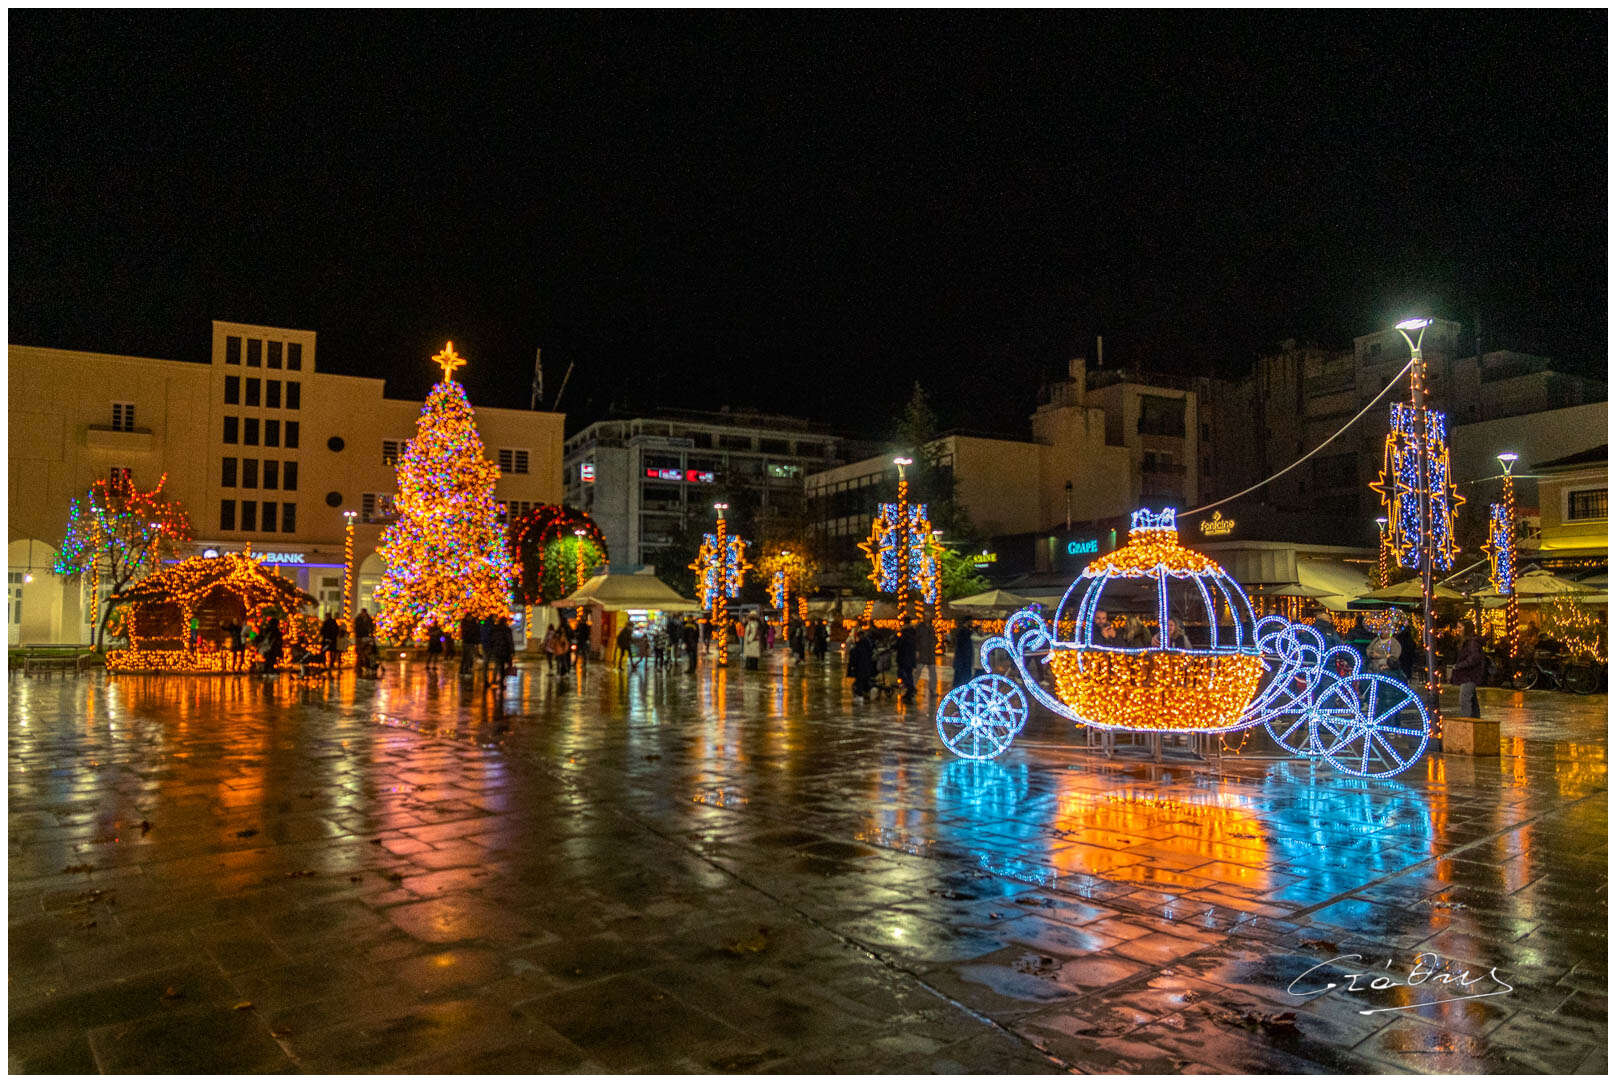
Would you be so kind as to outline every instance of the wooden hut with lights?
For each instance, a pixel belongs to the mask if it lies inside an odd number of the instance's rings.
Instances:
[[[229,669],[229,626],[273,612],[281,619],[288,645],[307,635],[298,618],[301,610],[316,600],[287,579],[261,565],[249,550],[187,559],[151,575],[113,597],[114,603],[124,607],[124,628],[130,648],[108,653],[108,669],[126,671],[212,672]],[[198,621],[193,641],[190,625],[193,618]]]

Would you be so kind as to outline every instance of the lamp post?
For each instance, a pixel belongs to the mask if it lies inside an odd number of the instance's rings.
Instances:
[[[351,510],[347,510],[342,513],[345,521],[344,534],[344,567],[342,620],[344,629],[350,634],[352,630],[352,609],[354,588],[354,523],[357,513]]]
[[[726,585],[721,571],[713,599],[710,619],[714,635],[718,637],[719,649],[718,665],[727,666],[728,633]],[[721,562],[727,561],[728,549],[725,514],[729,507],[728,503],[720,502],[713,505],[717,515],[716,531],[717,553]]]
[[[907,500],[908,490],[905,467],[912,464],[912,458],[900,456],[892,460],[898,466],[899,480],[897,502],[898,517],[897,522],[896,589],[898,600],[898,618],[900,626],[909,618],[909,578],[910,550],[908,504]]]
[[[575,571],[577,583],[575,589],[580,589],[584,581],[585,570],[584,541],[588,532],[582,528],[575,528],[573,532],[576,538],[575,551]]]
[[[1518,623],[1519,619],[1518,596],[1514,584],[1516,511],[1512,469],[1519,456],[1513,452],[1502,452],[1497,457],[1503,469],[1504,537],[1493,542],[1500,547],[1494,554],[1499,566],[1509,568],[1509,579],[1506,592],[1499,585],[1500,593],[1506,593],[1506,639],[1511,663],[1515,659],[1518,643]]]
[[[783,640],[787,635],[789,630],[790,614],[790,590],[791,586],[790,563],[792,555],[791,550],[781,550],[781,588],[779,592],[779,604],[781,612],[781,635]]]
[[[1428,318],[1414,318],[1399,322],[1395,327],[1408,344],[1411,351],[1411,405],[1418,448],[1416,477],[1419,530],[1419,562],[1421,578],[1423,625],[1422,640],[1427,666],[1427,688],[1430,708],[1437,738],[1441,736],[1440,700],[1435,657],[1432,611],[1434,587],[1433,578],[1432,521],[1425,371],[1421,346],[1425,330],[1433,321]],[[1410,331],[1418,331],[1417,337],[1410,337]]]

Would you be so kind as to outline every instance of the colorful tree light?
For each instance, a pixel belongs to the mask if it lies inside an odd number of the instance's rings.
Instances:
[[[191,539],[192,527],[182,504],[162,494],[167,475],[163,474],[155,488],[144,492],[136,488],[128,471],[95,481],[83,499],[72,501],[65,535],[52,570],[59,576],[91,575],[93,597],[100,608],[92,639],[99,646],[114,605],[112,597],[159,568],[165,552],[173,557],[177,543]],[[102,604],[100,590],[103,577],[110,586],[109,597]]]
[[[387,566],[376,594],[381,635],[394,639],[411,638],[434,620],[451,627],[467,614],[477,618],[510,617],[511,561],[493,492],[500,469],[485,458],[472,409],[463,389],[451,375],[464,362],[449,343],[432,359],[443,368],[444,379],[432,388],[418,422],[416,436],[407,443],[398,463],[398,520],[384,532],[378,553]]]
[[[697,587],[702,607],[709,611],[712,633],[719,641],[719,665],[726,665],[729,633],[727,603],[738,596],[746,573],[752,566],[745,558],[745,540],[727,534],[724,513],[730,506],[726,503],[718,503],[713,506],[718,514],[715,533],[705,534],[696,558],[688,567],[697,574]]]

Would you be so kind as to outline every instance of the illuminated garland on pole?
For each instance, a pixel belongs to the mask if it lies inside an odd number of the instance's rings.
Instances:
[[[471,405],[452,371],[465,363],[449,343],[432,359],[443,368],[443,380],[434,386],[424,405],[415,434],[398,461],[398,520],[384,532],[378,553],[387,566],[376,594],[379,629],[384,637],[396,640],[413,637],[433,621],[451,627],[467,614],[478,619],[510,617],[511,560],[493,492],[501,471],[486,459]]]
[[[868,577],[878,591],[896,595],[900,625],[910,618],[910,593],[917,590],[925,603],[936,603],[938,596],[938,564],[940,547],[934,537],[925,504],[911,504],[908,500],[908,486],[904,469],[913,459],[900,457],[893,460],[899,467],[898,501],[879,504],[869,540],[859,544],[871,560],[872,570]]]
[[[1488,541],[1484,547],[1491,564],[1491,581],[1495,591],[1506,598],[1505,611],[1505,638],[1511,660],[1517,656],[1519,647],[1519,600],[1515,585],[1517,566],[1515,547],[1515,527],[1516,515],[1512,468],[1519,455],[1506,451],[1498,456],[1503,468],[1503,502],[1490,505]]]
[[[697,585],[703,607],[708,611],[712,634],[719,638],[719,665],[727,665],[728,633],[728,600],[738,596],[745,574],[753,566],[745,560],[745,541],[740,537],[727,535],[724,513],[730,506],[726,503],[716,503],[717,521],[715,533],[706,534],[695,560],[688,567],[697,574]]]

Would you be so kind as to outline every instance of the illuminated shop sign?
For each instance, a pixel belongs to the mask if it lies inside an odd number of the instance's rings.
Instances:
[[[677,482],[684,479],[684,472],[675,468],[660,469],[656,468],[646,468],[645,476],[652,479]]]
[[[595,466],[591,463],[584,463],[579,466],[580,476],[580,480],[585,483],[593,483],[595,480]]]
[[[686,470],[685,475],[687,482],[709,484],[715,482],[715,476],[714,472],[710,471]]]
[[[253,553],[254,558],[259,562],[272,565],[305,564],[305,554],[299,553],[273,552]]]
[[[1203,520],[1199,523],[1199,528],[1203,535],[1211,537],[1220,537],[1231,533],[1237,525],[1235,520],[1223,518],[1220,511],[1215,511],[1213,518]]]
[[[998,562],[996,552],[984,551],[972,557],[973,565],[981,566]]]
[[[1098,554],[1098,538],[1091,539],[1072,540],[1067,543],[1066,551],[1068,555]]]

